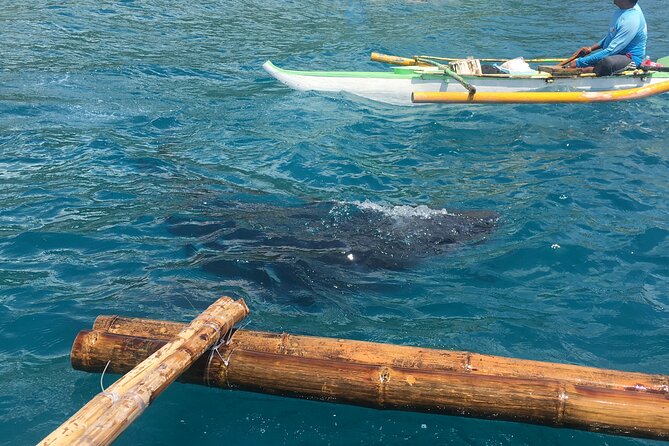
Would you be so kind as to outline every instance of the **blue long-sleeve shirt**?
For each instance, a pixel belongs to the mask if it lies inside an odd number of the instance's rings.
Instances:
[[[594,66],[603,58],[613,55],[622,54],[622,55],[631,54],[633,60],[638,66],[642,63],[646,52],[647,32],[647,27],[644,15],[638,4],[629,9],[620,9],[614,14],[607,34],[599,43],[601,50],[576,60],[576,66],[581,67]]]

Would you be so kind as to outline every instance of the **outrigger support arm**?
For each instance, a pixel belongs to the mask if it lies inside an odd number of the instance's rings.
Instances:
[[[466,81],[459,75],[453,71],[446,65],[436,62],[426,58],[416,57],[416,61],[434,65],[441,70],[448,76],[452,78],[458,82],[464,87],[468,90],[470,99],[476,94],[476,87],[470,84]]]
[[[423,66],[434,66],[443,71],[446,75],[451,77],[465,87],[468,91],[470,96],[473,96],[476,92],[476,87],[468,83],[460,76],[449,68],[448,66],[435,61],[427,57],[419,56],[409,58],[394,56],[373,52],[371,55],[371,60],[401,66],[410,66],[414,65]]]

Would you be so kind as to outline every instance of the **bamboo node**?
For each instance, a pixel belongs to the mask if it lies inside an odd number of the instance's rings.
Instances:
[[[284,332],[281,335],[280,339],[280,343],[278,347],[278,353],[281,354],[287,354],[287,347],[286,347],[289,335],[288,333]]]
[[[556,421],[556,425],[562,425],[565,417],[566,408],[569,397],[569,395],[564,386],[560,390],[558,396],[558,403]]]
[[[390,369],[387,367],[381,367],[379,374],[379,380],[380,384],[378,387],[378,393],[377,397],[379,407],[384,407],[386,399],[386,384],[390,379]]]
[[[218,343],[212,347],[207,364],[205,368],[205,380],[207,386],[211,386],[210,374],[212,361],[214,357],[214,354],[217,354],[224,366],[223,371],[226,383],[228,382],[227,375],[227,369],[232,354],[235,348],[232,348],[227,357],[228,358],[223,358],[220,352],[219,348],[224,345],[226,346],[230,344],[233,336],[235,332],[231,327],[224,334],[220,336]]]
[[[101,328],[106,331],[110,330],[112,328],[119,317],[118,315],[113,315],[115,316],[112,316],[106,320],[102,321],[103,322],[103,326]]]
[[[212,318],[208,318],[202,325],[204,326],[202,327],[208,327],[214,330],[216,334],[220,333],[222,328],[221,326],[216,320]]]
[[[390,370],[386,367],[385,367],[381,370],[379,378],[381,383],[385,383],[389,381],[390,379]]]
[[[188,345],[183,345],[179,347],[177,351],[184,352],[191,358],[191,361],[196,360],[199,356],[196,352],[191,349]]]
[[[107,391],[102,391],[104,392],[99,393],[103,396],[110,398],[112,405],[119,401],[120,399],[119,395],[116,392],[112,391],[111,392]]]
[[[84,435],[79,439],[77,443],[78,445],[87,446],[92,446],[96,444],[91,438],[90,435]]]
[[[465,361],[464,368],[466,372],[471,372],[475,370],[475,368],[473,367],[471,362],[472,358],[472,354],[469,352],[467,352],[465,359]]]
[[[141,413],[145,410],[147,406],[147,402],[144,399],[138,392],[134,391],[129,391],[131,392],[127,392],[124,396],[124,399],[131,399],[134,401],[135,405],[139,410],[140,414]]]

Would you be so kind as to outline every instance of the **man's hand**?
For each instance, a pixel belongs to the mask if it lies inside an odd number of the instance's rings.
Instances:
[[[568,67],[575,68],[576,64],[575,60],[581,57],[583,57],[600,48],[598,43],[590,47],[586,46],[581,48],[575,52],[567,59],[558,66],[564,67]]]

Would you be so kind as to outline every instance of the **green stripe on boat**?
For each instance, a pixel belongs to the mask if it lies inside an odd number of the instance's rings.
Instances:
[[[278,71],[278,72],[292,75],[326,77],[334,77],[339,78],[343,77],[354,78],[394,78],[407,79],[421,77],[421,75],[414,72],[408,73],[380,72],[368,72],[334,71],[312,71],[288,70],[278,67],[268,60],[266,63],[272,68]],[[437,72],[436,76],[441,76]]]

